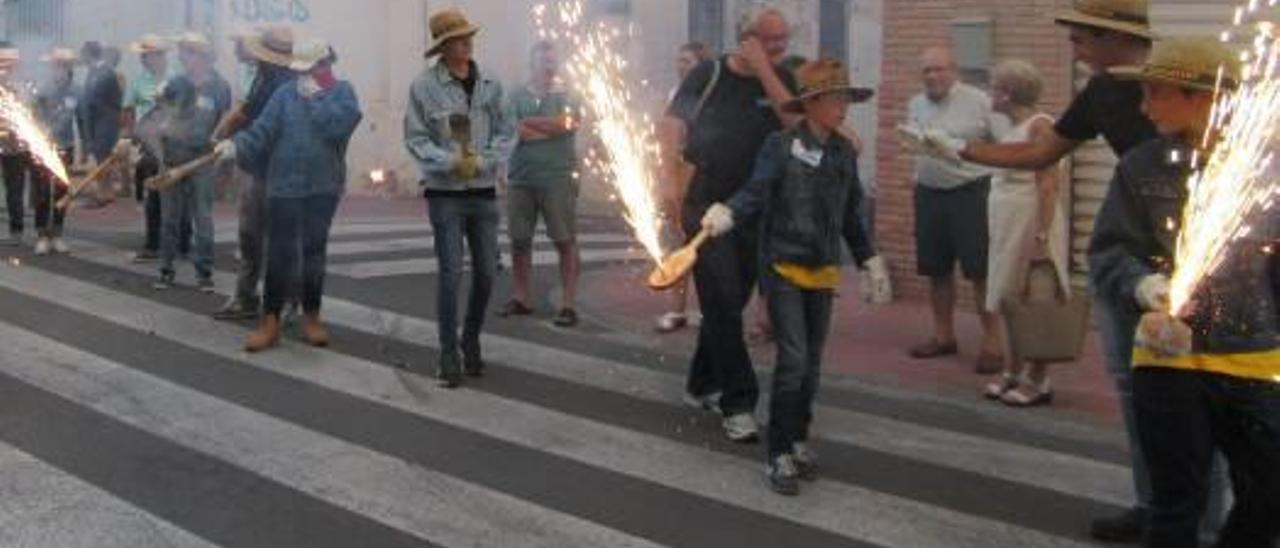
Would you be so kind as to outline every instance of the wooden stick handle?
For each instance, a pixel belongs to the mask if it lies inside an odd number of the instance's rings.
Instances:
[[[154,190],[162,190],[173,185],[197,171],[213,163],[217,160],[218,156],[216,152],[211,152],[187,163],[167,170],[144,181],[144,186],[149,189]]]
[[[85,189],[105,174],[121,160],[122,156],[121,152],[114,152],[105,159],[91,172],[77,184],[71,187],[66,194],[55,204],[58,209],[65,209],[70,205],[71,201],[75,198]]]
[[[695,249],[700,248],[710,237],[710,233],[707,228],[703,227],[695,236],[693,240],[690,242],[689,246]]]

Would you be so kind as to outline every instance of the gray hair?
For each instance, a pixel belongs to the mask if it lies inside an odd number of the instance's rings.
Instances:
[[[1044,86],[1042,74],[1035,66],[1026,61],[1014,59],[1001,62],[992,71],[992,84],[1001,83],[1009,95],[1010,100],[1015,104],[1021,106],[1034,106],[1039,102]]]
[[[755,31],[762,19],[769,16],[777,16],[786,22],[786,15],[780,8],[768,3],[756,3],[743,12],[737,23],[736,30],[739,39],[743,39],[748,35]]]

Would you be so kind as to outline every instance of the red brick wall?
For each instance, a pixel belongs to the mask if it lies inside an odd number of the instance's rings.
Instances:
[[[922,89],[919,68],[919,54],[925,47],[950,44],[950,22],[956,19],[978,17],[991,18],[995,62],[1008,58],[1020,58],[1030,61],[1043,71],[1046,79],[1044,107],[1055,115],[1061,112],[1070,97],[1070,48],[1065,31],[1053,23],[1053,15],[1071,4],[1070,0],[886,0],[882,81],[878,95],[879,121],[878,164],[877,239],[880,250],[891,262],[897,292],[907,300],[923,300],[927,294],[927,280],[916,275],[911,157],[903,152],[897,141],[895,129],[905,118],[907,101]],[[966,289],[964,301],[972,302]]]

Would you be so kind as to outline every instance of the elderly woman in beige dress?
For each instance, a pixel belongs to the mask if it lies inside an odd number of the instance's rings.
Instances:
[[[1021,294],[1028,266],[1033,259],[1047,257],[1053,261],[1064,293],[1068,291],[1066,221],[1059,195],[1061,169],[1056,165],[1039,171],[1004,170],[994,176],[989,197],[989,246],[986,310],[999,314],[1002,300]],[[1014,128],[1000,140],[1006,142],[1035,141],[1038,135],[1053,131],[1054,119],[1036,108],[1044,85],[1039,71],[1028,62],[1014,60],[1001,63],[993,71],[992,97],[993,109],[1009,117]],[[1010,351],[1006,355],[1004,369],[985,389],[985,396],[1013,406],[1023,407],[1047,404],[1053,399],[1046,364],[1026,361]]]

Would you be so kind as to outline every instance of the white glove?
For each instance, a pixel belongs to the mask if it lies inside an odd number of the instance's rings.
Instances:
[[[707,230],[710,236],[716,237],[731,231],[734,225],[732,210],[721,203],[715,203],[707,210],[701,222],[702,227]]]
[[[297,79],[298,92],[305,98],[310,98],[321,91],[323,89],[312,76],[302,76]]]
[[[926,152],[934,156],[957,163],[962,162],[961,153],[966,147],[967,143],[964,140],[953,137],[941,130],[935,129],[931,129],[924,132],[923,140]]]
[[[220,141],[215,145],[214,150],[217,162],[223,163],[231,161],[235,159],[237,155],[236,145],[233,140],[228,139]]]
[[[877,255],[866,260],[863,265],[863,270],[860,274],[860,295],[864,303],[878,305],[884,305],[893,301],[893,293],[891,281],[887,265],[883,258]]]
[[[1150,274],[1141,279],[1135,290],[1135,298],[1140,306],[1145,310],[1152,311],[1168,311],[1169,305],[1170,281],[1164,274]]]
[[[130,153],[134,146],[132,139],[123,138],[119,139],[113,150],[113,154],[120,155]]]
[[[1135,335],[1135,345],[1149,349],[1161,356],[1175,357],[1190,354],[1192,350],[1192,329],[1182,321],[1169,315],[1165,312],[1149,312],[1142,317]]]
[[[897,126],[897,135],[901,146],[908,152],[914,154],[921,154],[925,149],[925,145],[923,133],[921,130],[913,126],[904,124]]]

